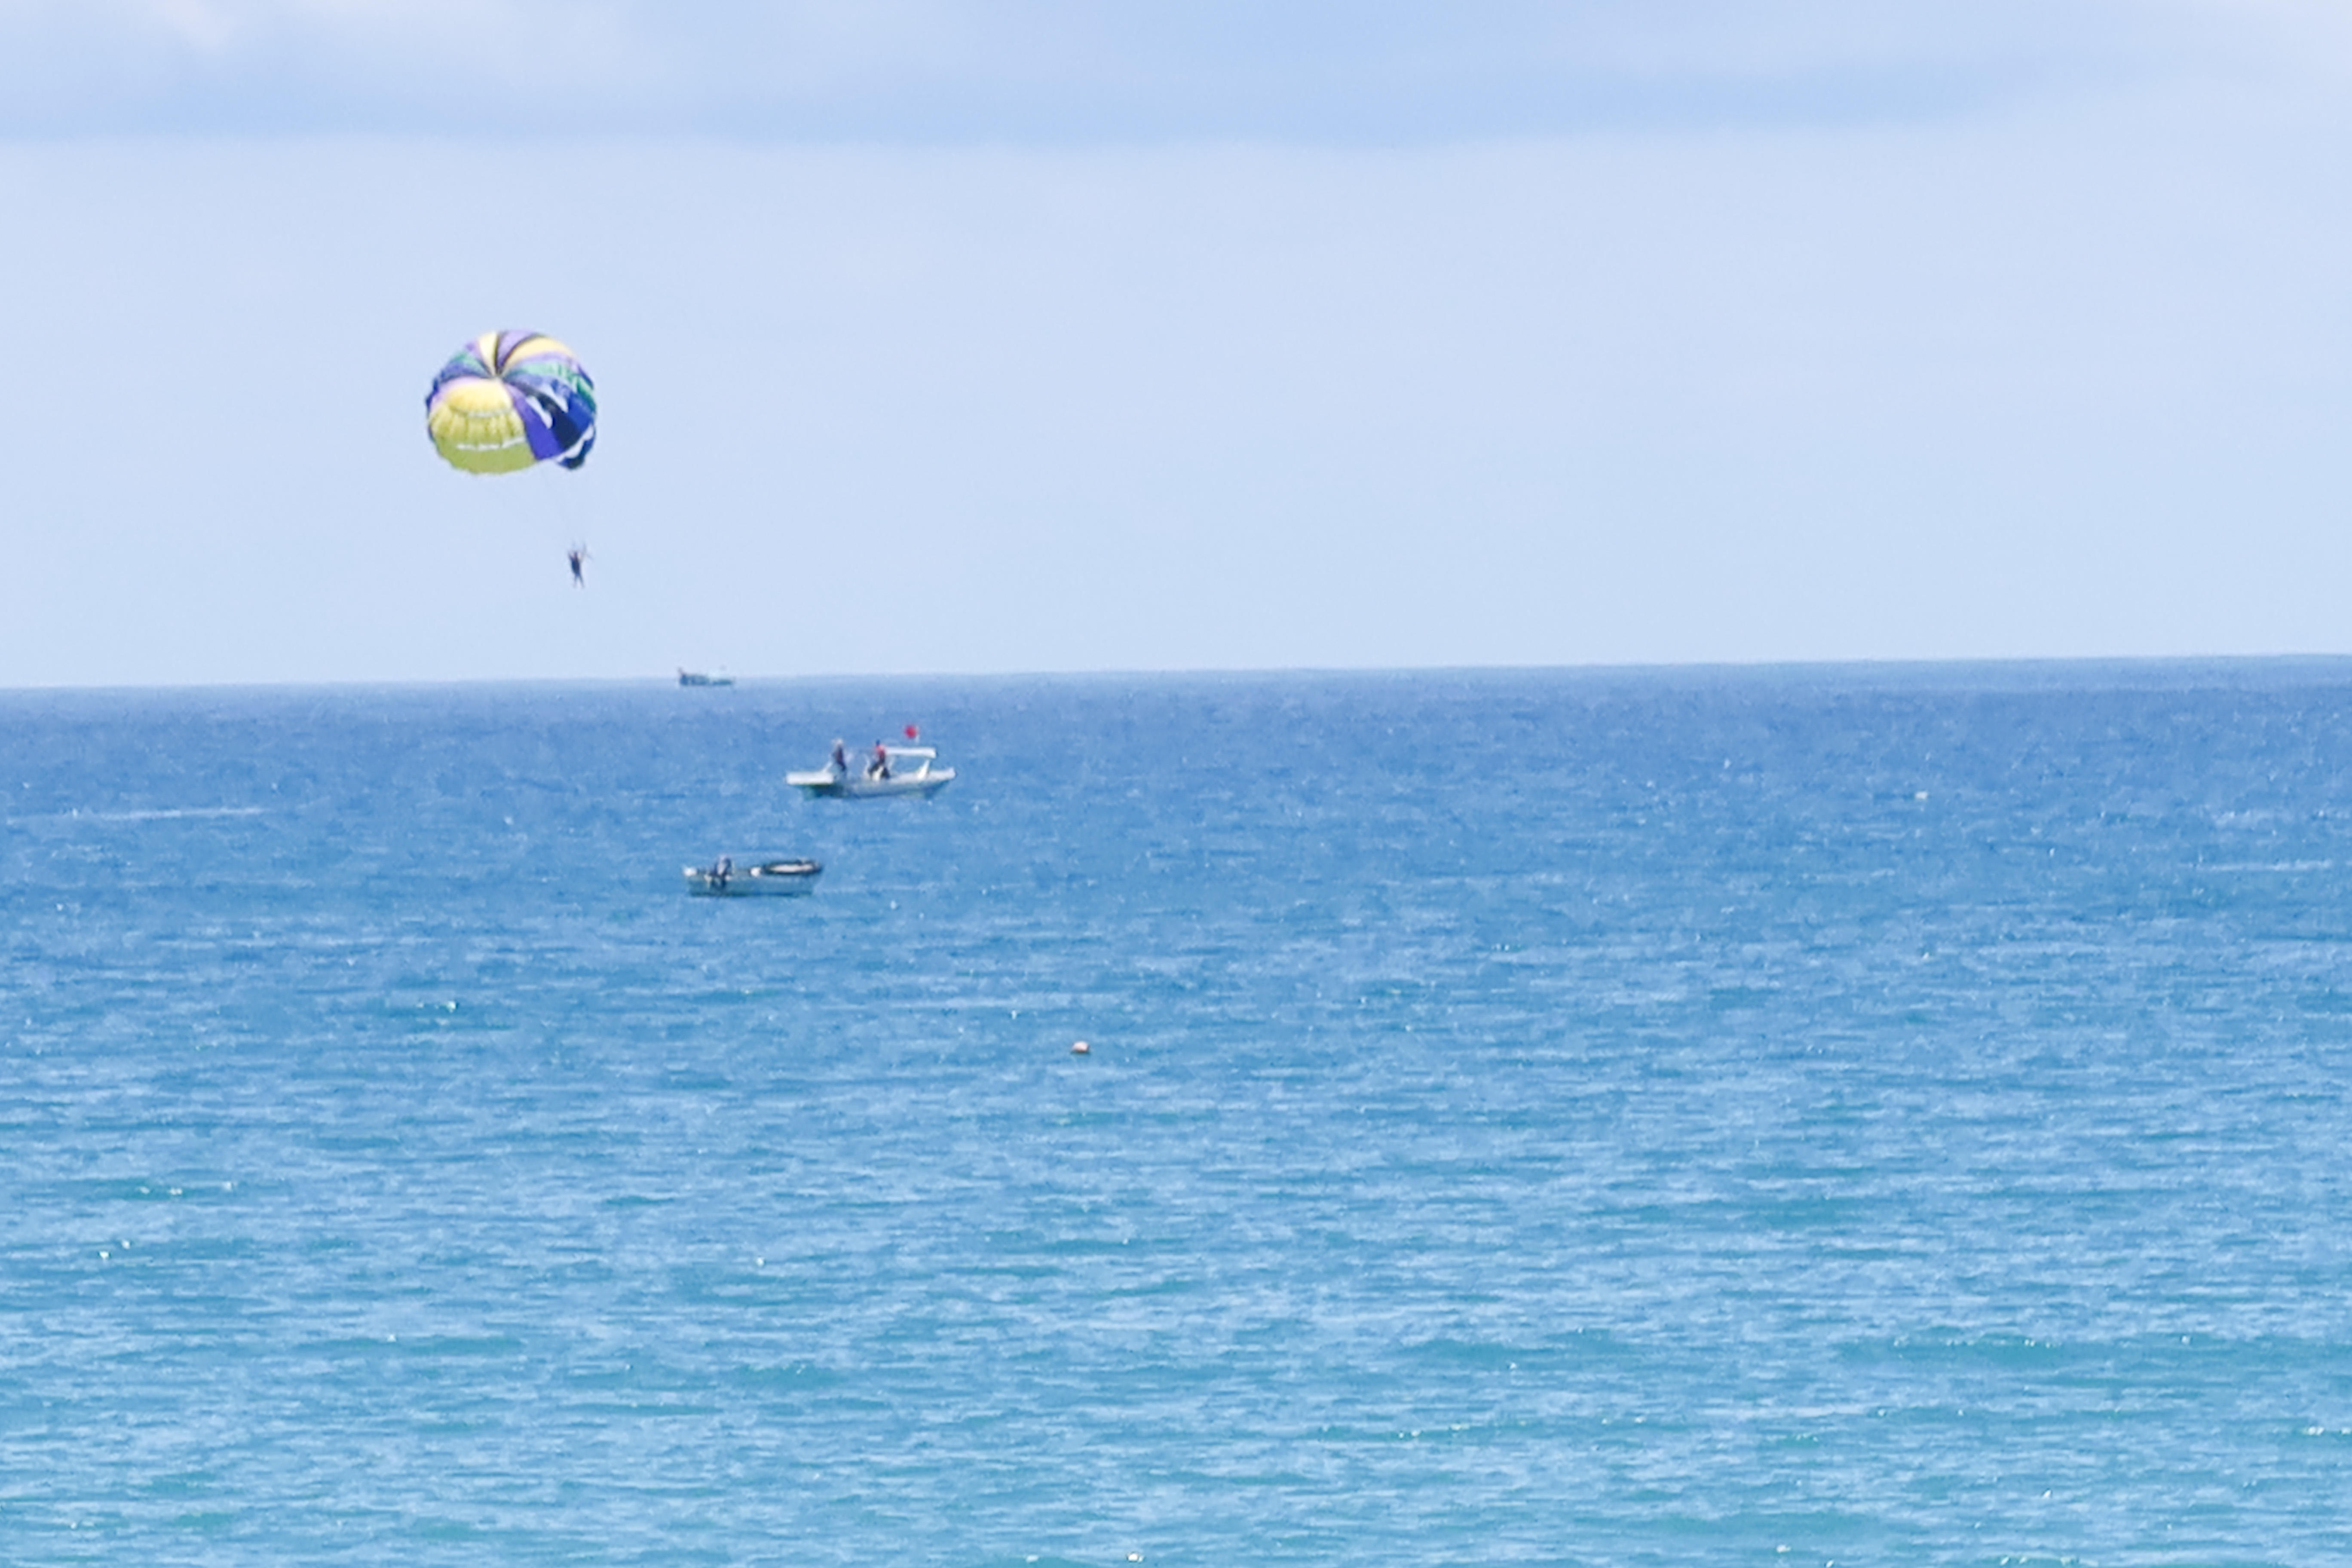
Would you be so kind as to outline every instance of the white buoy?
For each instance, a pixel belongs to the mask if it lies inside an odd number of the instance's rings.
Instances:
[[[1089,1043],[1082,1039],[1074,1043],[1070,1048],[1073,1055],[1082,1056],[1090,1054],[1090,1047]]]

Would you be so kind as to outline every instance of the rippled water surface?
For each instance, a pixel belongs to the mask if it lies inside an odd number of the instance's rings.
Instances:
[[[2352,1554],[2352,667],[2319,664],[782,684],[0,696],[0,1560],[11,1563],[2325,1563]],[[962,776],[930,804],[787,799],[780,773],[919,719]],[[806,900],[688,900],[678,869],[722,851],[814,854],[827,870]]]

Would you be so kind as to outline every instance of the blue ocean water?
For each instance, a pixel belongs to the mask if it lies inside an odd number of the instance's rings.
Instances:
[[[2352,664],[2215,664],[602,687],[0,694],[0,1560],[9,1563],[2324,1563],[2352,1555]],[[919,719],[962,776],[929,804],[788,799],[779,775]],[[678,869],[723,851],[814,854],[828,868],[806,900],[688,900]]]

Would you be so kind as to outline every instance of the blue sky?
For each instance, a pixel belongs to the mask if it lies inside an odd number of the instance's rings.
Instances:
[[[2352,227],[2337,210],[2352,23],[2292,0],[2053,5],[655,5],[418,0],[0,0],[0,189],[18,236],[0,265],[0,684],[658,675],[681,662],[756,674],[2352,651],[2344,433],[2352,418]],[[604,435],[585,471],[482,481],[440,468],[421,434],[423,386],[460,339],[491,325],[536,325],[571,340],[599,379]],[[586,594],[562,581],[572,538],[593,552]]]
[[[1263,138],[1399,145],[1439,137],[1559,134],[1600,127],[1905,120],[2200,64],[2206,70],[2293,42],[2326,12],[2212,0],[709,0],[695,5],[641,0],[5,0],[0,6],[7,122],[25,131],[541,132],[556,121],[604,134],[686,133],[887,141]]]

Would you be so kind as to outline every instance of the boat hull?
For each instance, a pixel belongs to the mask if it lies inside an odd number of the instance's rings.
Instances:
[[[787,773],[785,782],[814,797],[856,799],[929,795],[946,786],[956,776],[953,768],[929,772],[898,774],[884,779],[871,779],[855,775],[842,775],[827,770]]]
[[[683,869],[689,894],[697,896],[720,897],[798,896],[811,892],[823,868],[818,862],[808,860],[775,860],[734,868],[722,877],[709,867],[688,867]]]

